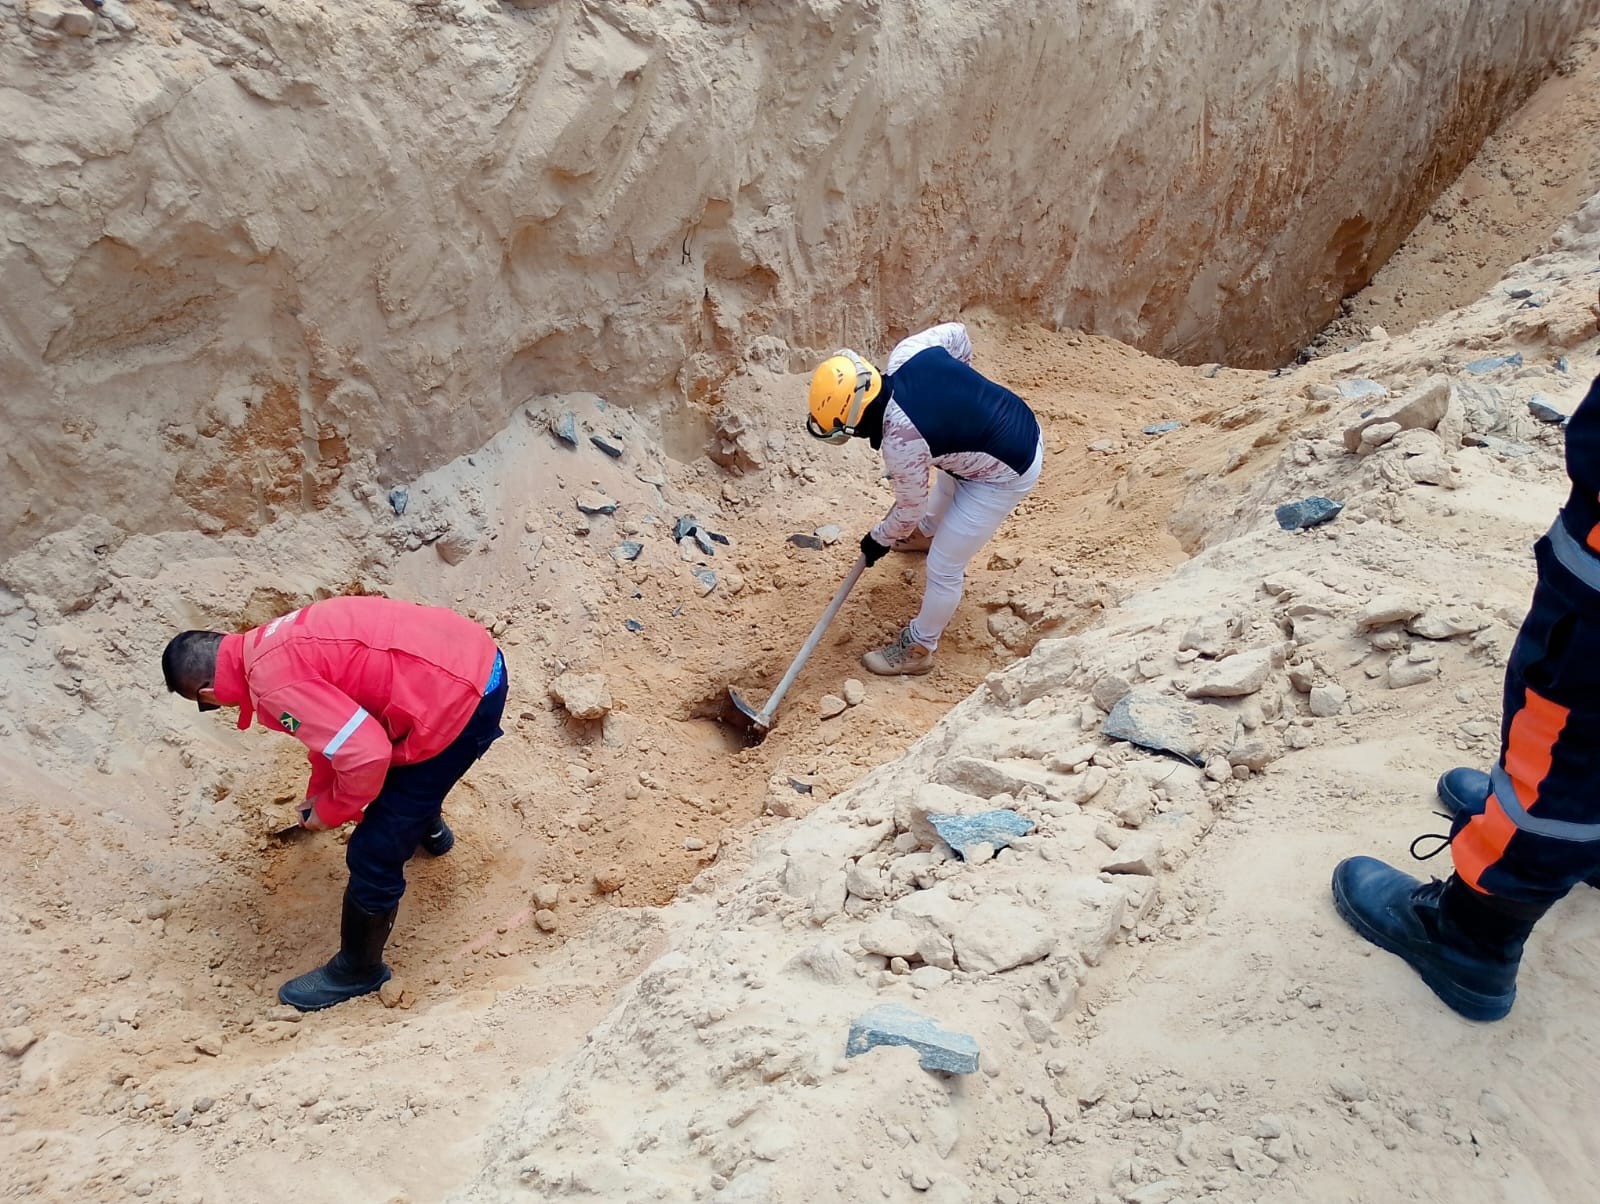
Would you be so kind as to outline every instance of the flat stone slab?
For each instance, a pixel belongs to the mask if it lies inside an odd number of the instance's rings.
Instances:
[[[1347,400],[1357,400],[1368,397],[1383,396],[1389,391],[1381,384],[1368,378],[1347,378],[1337,382],[1336,387],[1341,397]]]
[[[549,421],[549,428],[552,434],[561,442],[572,447],[577,447],[579,431],[576,415],[570,411],[565,411],[557,415],[552,415]]]
[[[927,820],[945,843],[965,860],[969,846],[985,842],[996,850],[1009,845],[1014,838],[1025,835],[1034,827],[1034,822],[1008,809],[995,809],[973,814],[928,814]]]
[[[1343,509],[1343,503],[1321,496],[1315,496],[1278,506],[1275,511],[1275,519],[1283,530],[1298,530],[1316,526],[1331,520]]]
[[[1474,375],[1482,375],[1502,368],[1522,366],[1523,358],[1519,351],[1508,355],[1483,357],[1472,361],[1465,365],[1464,371]]]
[[[1107,737],[1128,742],[1155,751],[1168,752],[1199,766],[1210,753],[1226,751],[1227,736],[1222,717],[1212,708],[1188,705],[1172,696],[1150,688],[1135,688],[1119,701],[1105,720],[1102,730]]]
[[[879,1046],[907,1046],[918,1051],[920,1066],[925,1070],[964,1074],[975,1072],[979,1066],[979,1051],[976,1041],[969,1035],[946,1030],[931,1018],[898,1004],[886,1004],[875,1008],[861,1016],[851,1025],[846,1046],[846,1057],[855,1057]]]

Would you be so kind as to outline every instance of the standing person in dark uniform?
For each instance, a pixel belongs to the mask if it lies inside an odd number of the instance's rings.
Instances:
[[[1566,505],[1534,549],[1538,575],[1532,602],[1511,654],[1505,678],[1500,759],[1487,773],[1467,767],[1450,770],[1439,780],[1438,793],[1453,816],[1450,843],[1455,872],[1446,881],[1425,883],[1370,857],[1347,858],[1333,873],[1333,894],[1339,913],[1365,938],[1404,959],[1448,1005],[1471,1020],[1497,1020],[1511,1009],[1524,941],[1545,912],[1577,884],[1600,873],[1600,383],[1598,377],[1566,428],[1566,466],[1572,488]]]
[[[894,487],[895,501],[886,518],[861,539],[861,550],[869,566],[891,550],[927,553],[926,580],[921,609],[890,644],[863,656],[863,666],[879,676],[928,673],[940,637],[959,604],[967,565],[1037,482],[1043,462],[1043,439],[1034,413],[1021,398],[971,368],[972,346],[964,324],[951,322],[914,334],[894,346],[883,373],[852,350],[843,349],[817,367],[810,387],[807,432],[831,444],[862,436],[880,451]]]

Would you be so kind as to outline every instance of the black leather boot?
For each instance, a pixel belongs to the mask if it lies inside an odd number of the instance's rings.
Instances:
[[[436,828],[423,836],[419,842],[421,848],[432,857],[440,857],[448,853],[453,847],[455,840],[453,832],[441,817],[437,822]]]
[[[340,951],[324,965],[284,983],[278,993],[279,1000],[304,1012],[320,1010],[376,990],[391,977],[391,970],[383,961],[383,950],[394,923],[398,908],[379,913],[369,913],[355,902],[347,889],[343,901]]]
[[[1366,939],[1405,960],[1446,1004],[1468,1019],[1484,1021],[1502,1018],[1512,1007],[1524,941],[1545,909],[1535,905],[1521,905],[1479,894],[1454,875],[1447,880],[1424,883],[1371,857],[1354,857],[1341,862],[1334,872],[1332,885],[1335,904],[1340,915]]]

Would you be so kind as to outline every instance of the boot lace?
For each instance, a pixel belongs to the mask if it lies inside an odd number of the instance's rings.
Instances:
[[[1436,856],[1451,845],[1454,836],[1448,833],[1426,833],[1417,837],[1411,842],[1409,850],[1412,857],[1419,861],[1424,861]],[[1439,842],[1426,852],[1418,852],[1418,846],[1429,841],[1435,841]],[[1434,812],[1437,816],[1448,821],[1452,818],[1445,812]]]
[[[897,666],[905,660],[909,650],[914,642],[908,626],[900,632],[897,638],[886,647],[883,651],[884,658],[889,664]]]

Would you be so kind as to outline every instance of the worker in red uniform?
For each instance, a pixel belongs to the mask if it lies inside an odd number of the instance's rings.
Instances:
[[[1448,1005],[1471,1020],[1497,1020],[1511,1009],[1523,944],[1539,919],[1580,881],[1594,881],[1600,870],[1600,525],[1600,382],[1598,377],[1566,426],[1566,465],[1572,488],[1566,505],[1534,548],[1538,582],[1505,672],[1500,759],[1489,771],[1453,768],[1439,780],[1438,793],[1452,815],[1450,845],[1455,870],[1447,881],[1423,883],[1370,857],[1347,858],[1333,873],[1333,894],[1338,911],[1365,938],[1404,959]]]
[[[419,846],[434,856],[446,854],[455,841],[440,812],[447,793],[498,736],[508,687],[504,657],[484,629],[452,611],[375,597],[338,597],[316,603],[241,634],[187,630],[169,641],[161,661],[167,688],[207,709],[239,707],[238,730],[247,730],[253,722],[292,735],[306,745],[312,772],[300,820],[307,829],[320,830],[356,823],[346,850],[350,879],[343,900],[340,951],[327,963],[282,985],[278,999],[303,1011],[318,1010],[378,989],[392,973],[381,957],[405,889],[404,865]]]

